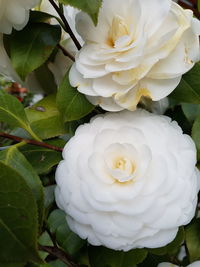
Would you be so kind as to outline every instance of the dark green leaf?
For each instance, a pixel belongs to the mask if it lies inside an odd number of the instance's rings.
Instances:
[[[25,129],[33,138],[37,139],[37,137],[34,133],[30,127],[26,114],[25,114],[23,106],[16,97],[10,95],[0,90],[0,121],[8,123],[10,126],[15,127],[19,127]]]
[[[48,64],[44,64],[37,69],[34,72],[36,78],[42,88],[47,94],[51,94],[56,92],[57,88],[57,87],[55,83],[54,77],[52,73],[49,69],[47,65]]]
[[[98,16],[99,10],[101,6],[102,2],[102,0],[68,0],[59,0],[59,2],[64,4],[66,5],[70,5],[83,11],[89,14],[93,21],[95,25],[97,24],[98,20]]]
[[[18,174],[15,170],[0,162],[0,231],[0,235],[1,239],[0,246],[0,264],[7,263],[13,264],[15,263],[19,264],[24,262],[31,261],[40,263],[41,261],[37,252],[37,246],[36,248],[38,226],[37,217],[37,207],[36,202],[30,189],[27,185],[22,176]]]
[[[134,267],[139,263],[143,261],[146,257],[148,252],[144,249],[140,249],[130,250],[129,252],[117,251],[113,250],[103,247],[98,247],[90,246],[89,249],[89,258],[91,266],[92,267]]]
[[[64,78],[58,90],[57,97],[57,106],[60,112],[63,116],[65,122],[70,121],[77,120],[85,116],[91,112],[94,108],[94,106],[87,100],[83,94],[79,93],[77,89],[72,87],[69,82],[68,76],[68,72]]]
[[[85,243],[85,241],[81,239],[74,233],[70,230],[68,225],[66,221],[66,216],[64,212],[60,210],[54,210],[50,215],[48,219],[48,224],[50,231],[56,235],[56,239],[58,243],[65,251],[71,255],[75,254],[82,248]]]
[[[193,68],[193,69],[184,75],[179,85],[178,86],[170,96],[171,97],[181,102],[196,104],[200,104],[200,63],[197,63]]]
[[[194,123],[192,130],[192,137],[196,145],[197,149],[198,160],[200,160],[200,116],[198,116]]]
[[[55,95],[49,95],[34,105],[28,108],[26,108],[26,114],[31,124],[31,126],[35,133],[37,133],[40,138],[45,139],[51,138],[57,136],[64,134],[64,125],[62,122],[61,116],[57,108],[56,103]]]
[[[23,81],[29,73],[33,71],[39,67],[47,60],[58,43],[59,43],[61,35],[61,30],[59,26],[55,25],[51,25],[44,23],[29,23],[23,30],[19,31],[13,31],[13,33],[7,37],[6,43],[7,43],[9,47],[9,51],[12,63],[13,66]]]
[[[200,259],[200,219],[196,219],[198,220],[193,221],[190,225],[186,227],[186,245],[189,253],[190,259],[191,262],[195,261],[199,259]]]
[[[4,164],[18,173],[24,180],[31,190],[33,195],[34,196],[37,203],[38,208],[38,212],[40,224],[42,224],[44,208],[44,199],[43,188],[40,179],[30,164],[19,150],[13,146],[1,152],[0,153],[0,162],[4,163]]]
[[[20,149],[27,159],[31,164],[38,174],[42,174],[47,173],[51,170],[52,167],[56,165],[62,160],[62,156],[61,152],[59,152],[45,148],[31,145],[26,145]]]
[[[200,116],[200,105],[195,104],[183,103],[182,104],[182,109],[185,115],[189,122],[193,123],[197,116]]]
[[[40,11],[30,11],[30,19],[29,17],[30,22],[47,22],[51,19],[56,17],[51,14]]]

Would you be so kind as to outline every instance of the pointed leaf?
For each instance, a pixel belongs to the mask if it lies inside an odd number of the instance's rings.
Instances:
[[[37,203],[38,208],[38,212],[40,224],[42,224],[44,208],[44,196],[42,184],[39,177],[38,177],[36,173],[30,164],[23,155],[15,146],[11,146],[11,147],[5,150],[0,152],[0,162],[4,163],[4,164],[18,173],[24,180],[31,190],[33,195],[34,196]]]
[[[6,38],[6,44],[8,44],[11,61],[13,66],[23,81],[28,74],[39,67],[48,59],[51,54],[53,50],[59,42],[61,37],[61,28],[57,25],[52,25],[44,23],[29,23],[23,30],[19,31],[13,31],[13,33]]]
[[[38,224],[37,219],[37,207],[36,202],[33,196],[32,192],[24,180],[24,178],[13,169],[4,164],[5,163],[0,162],[0,230],[0,234],[1,238],[0,245],[0,260],[1,264],[5,263],[9,263],[14,265],[14,263],[21,263],[29,261],[29,260],[38,263],[42,262],[41,261],[38,254],[36,245],[37,239]]]
[[[58,90],[57,97],[57,106],[60,112],[63,116],[65,122],[70,121],[77,120],[85,116],[91,112],[94,108],[94,106],[87,100],[83,94],[79,93],[77,89],[72,87],[69,82],[68,76],[68,72],[64,78]]]

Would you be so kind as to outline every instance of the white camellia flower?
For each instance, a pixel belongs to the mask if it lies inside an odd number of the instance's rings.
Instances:
[[[29,10],[38,4],[39,0],[0,0],[0,32],[8,34],[12,33],[11,32],[13,27],[17,30],[21,30],[27,23],[29,18]]]
[[[134,112],[126,111],[101,115],[92,119],[90,123],[80,126],[74,135],[66,145],[63,152],[63,159],[56,170],[56,179],[57,185],[55,193],[57,205],[66,212],[67,221],[71,229],[81,237],[88,240],[92,245],[103,245],[113,249],[127,251],[134,248],[148,247],[153,248],[164,246],[175,238],[179,226],[188,224],[194,215],[197,201],[197,193],[199,189],[199,171],[195,168],[196,160],[196,151],[194,143],[188,135],[184,135],[176,122],[171,122],[170,118],[153,114],[140,109]]]
[[[175,265],[171,263],[165,262],[161,263],[156,267],[180,267],[177,265]],[[194,262],[191,264],[186,267],[200,267],[200,261],[195,261],[197,262]]]
[[[125,109],[134,110],[139,101],[142,96],[149,97],[153,100],[157,101],[169,95],[176,87],[179,83],[182,75],[188,71],[193,67],[195,62],[199,60],[199,44],[200,24],[198,20],[194,18],[191,10],[185,10],[176,3],[170,0],[104,0],[100,12],[97,28],[87,14],[81,13],[77,15],[77,30],[84,40],[85,44],[77,55],[76,60],[70,72],[70,81],[73,86],[77,87],[80,92],[84,93],[93,104],[98,104],[104,109],[110,111],[117,111]]]

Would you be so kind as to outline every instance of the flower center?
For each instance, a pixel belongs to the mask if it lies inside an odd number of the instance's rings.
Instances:
[[[121,37],[129,34],[129,31],[127,25],[123,19],[119,16],[118,15],[114,17],[112,21],[112,25],[110,30],[109,33],[109,39],[108,41],[111,46],[114,47],[116,41]]]

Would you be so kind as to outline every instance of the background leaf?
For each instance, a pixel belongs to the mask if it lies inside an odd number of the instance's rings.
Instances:
[[[199,259],[200,259],[200,219],[196,219],[196,220],[192,222],[189,226],[186,227],[186,245],[189,253],[190,259],[191,262],[195,261]]]
[[[189,72],[184,75],[180,83],[170,96],[171,97],[181,102],[196,104],[200,104],[200,63],[197,63]]]
[[[62,115],[65,122],[70,121],[77,120],[85,116],[91,112],[94,108],[94,106],[87,100],[83,94],[79,93],[77,89],[72,87],[69,82],[68,76],[68,72],[64,78],[58,90],[57,97],[57,106],[59,110]]]
[[[6,44],[8,45],[9,52],[12,64],[15,69],[23,81],[28,74],[42,65],[49,57],[53,50],[59,42],[61,37],[61,30],[60,26],[56,25],[52,25],[44,23],[29,23],[23,30],[19,31],[13,31],[11,35],[7,36],[6,40]]]
[[[43,139],[47,139],[60,135],[64,134],[64,124],[63,124],[61,116],[56,105],[56,97],[54,94],[46,97],[32,106],[25,109],[26,113],[27,116],[30,122],[31,126],[34,131],[39,137]]]
[[[192,137],[196,145],[197,149],[198,160],[200,160],[200,116],[198,116],[194,123],[192,130]]]
[[[31,190],[33,195],[34,196],[37,203],[39,219],[40,224],[42,224],[44,209],[44,196],[42,184],[39,177],[38,177],[36,173],[30,164],[23,155],[15,146],[11,146],[11,147],[5,150],[0,152],[0,162],[4,163],[4,164],[18,173],[24,180]]]
[[[74,233],[70,230],[66,220],[66,214],[62,211],[57,209],[53,211],[50,215],[48,219],[48,224],[50,231],[56,235],[56,239],[58,243],[65,251],[71,255],[73,255],[77,253],[84,245],[86,241],[80,238]]]
[[[66,5],[70,5],[83,11],[87,13],[92,19],[95,24],[97,24],[98,20],[98,16],[99,10],[101,6],[102,2],[102,0],[68,0],[59,0],[59,2],[64,4]]]
[[[37,220],[37,209],[36,202],[29,187],[27,185],[22,176],[18,174],[15,170],[5,165],[4,163],[0,162],[0,232],[1,240],[4,240],[4,242],[0,242],[0,264],[7,263],[13,264],[27,262],[28,260],[40,263],[41,261],[37,252],[36,242],[37,240],[38,223]]]
[[[90,246],[89,249],[89,258],[91,266],[92,267],[136,267],[138,263],[142,262],[146,257],[148,253],[147,250],[143,249],[137,249],[131,250],[127,252],[119,251],[112,250],[104,247],[98,247]]]
[[[29,122],[24,110],[23,106],[16,97],[10,95],[1,90],[0,91],[0,121],[8,123],[10,126],[15,127],[20,127],[26,130],[33,138],[38,139],[38,138],[32,130],[29,124]]]

